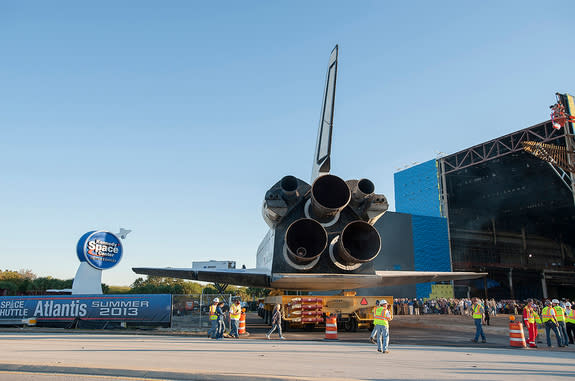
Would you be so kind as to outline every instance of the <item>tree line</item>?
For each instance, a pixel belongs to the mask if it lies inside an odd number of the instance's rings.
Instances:
[[[109,286],[102,283],[102,289],[105,294],[201,294],[217,294],[215,287],[181,279],[148,276],[145,278],[139,277],[129,286]],[[30,270],[22,270],[16,271],[10,270],[0,271],[0,295],[42,295],[46,293],[46,290],[51,290],[72,289],[73,279],[64,280],[51,277],[38,277]],[[237,287],[229,286],[225,292],[241,296],[243,300],[266,296],[270,290],[250,287]]]

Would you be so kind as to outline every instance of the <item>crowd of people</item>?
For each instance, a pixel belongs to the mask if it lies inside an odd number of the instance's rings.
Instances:
[[[223,339],[226,328],[225,322],[227,317],[230,329],[228,337],[233,338],[239,338],[239,321],[241,316],[242,310],[241,302],[240,298],[235,298],[232,304],[228,307],[224,302],[218,298],[214,298],[212,303],[209,308],[209,315],[211,323],[211,327],[208,333],[208,338],[219,340]]]
[[[392,307],[388,306],[388,302],[384,300],[377,302],[374,308],[374,329],[370,338],[371,342],[378,344],[378,351],[388,354],[389,332],[389,323],[395,315],[448,314],[470,316],[474,321],[476,330],[475,336],[471,341],[477,344],[480,337],[483,344],[487,342],[482,326],[489,323],[491,317],[499,314],[522,315],[522,319],[529,336],[527,343],[530,347],[537,347],[537,336],[539,327],[545,328],[547,342],[547,346],[551,348],[551,331],[555,334],[558,347],[562,347],[574,344],[575,334],[575,312],[569,300],[563,299],[542,300],[530,299],[524,301],[512,300],[499,300],[489,299],[483,300],[475,298],[441,298],[424,300],[416,298],[399,298],[395,299]],[[216,297],[210,307],[210,319],[212,323],[208,336],[213,339],[222,339],[226,327],[225,322],[227,316],[230,327],[229,337],[239,338],[238,329],[242,308],[240,299],[236,298],[231,306],[227,307],[223,301]],[[277,331],[279,338],[284,339],[281,327],[282,316],[281,305],[277,304],[274,308],[272,322],[272,329],[265,335],[268,340],[273,332]]]
[[[476,328],[475,336],[471,341],[477,343],[480,337],[485,344],[486,338],[482,328],[484,324],[490,325],[490,318],[499,314],[522,315],[522,321],[529,334],[527,344],[531,347],[536,347],[538,328],[545,328],[547,345],[551,348],[551,331],[555,334],[558,348],[574,344],[575,334],[575,312],[570,301],[565,299],[560,300],[556,299],[546,300],[529,299],[524,301],[512,300],[504,300],[496,301],[492,299],[482,300],[478,298],[442,298],[425,300],[421,299],[398,298],[394,300],[393,310],[396,315],[444,314],[463,315],[473,317]]]
[[[463,315],[470,316],[472,313],[472,298],[443,298],[429,299],[425,300],[421,298],[398,298],[394,300],[393,311],[394,315],[410,315],[433,314],[444,314]],[[527,303],[526,301],[510,300],[503,300],[495,301],[495,299],[488,299],[480,301],[490,316],[495,316],[498,314],[513,314],[517,315],[522,313],[523,309]],[[537,300],[533,300],[536,307],[540,310],[544,307],[543,301]]]

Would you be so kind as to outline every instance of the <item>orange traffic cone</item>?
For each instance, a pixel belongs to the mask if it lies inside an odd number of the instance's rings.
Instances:
[[[325,337],[326,340],[338,340],[337,325],[337,316],[326,316],[325,323],[326,328]]]
[[[520,322],[515,322],[515,317],[511,315],[509,324],[510,340],[510,346],[517,347],[526,348],[526,343],[523,328],[523,324]]]
[[[238,334],[241,335],[245,335],[246,333],[246,315],[244,311],[242,311],[240,316],[238,328]]]

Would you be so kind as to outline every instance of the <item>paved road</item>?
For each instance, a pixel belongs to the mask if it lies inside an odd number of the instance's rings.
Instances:
[[[425,379],[429,380],[450,379],[479,379],[483,380],[520,379],[558,379],[575,377],[574,352],[567,352],[495,348],[404,345],[394,345],[390,354],[380,354],[372,344],[346,341],[333,342],[289,340],[285,341],[253,339],[227,340],[217,341],[199,337],[58,333],[0,332],[0,380],[29,380],[31,374],[41,380],[61,379],[59,375],[73,379],[91,380],[114,379],[226,380],[237,379],[255,380],[300,379]]]

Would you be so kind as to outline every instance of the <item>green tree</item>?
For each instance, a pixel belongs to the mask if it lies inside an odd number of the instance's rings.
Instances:
[[[50,277],[51,276],[38,278],[31,270],[20,270],[18,271],[7,270],[3,271],[0,271],[0,289],[7,289],[9,295],[28,294],[32,293],[37,294],[43,294],[49,289],[68,289],[72,287],[73,280],[63,280]]]
[[[187,281],[180,279],[160,277],[148,276],[147,279],[141,278],[136,279],[131,286],[130,293],[151,294],[158,294],[162,293],[167,294],[197,294],[201,293],[201,287],[198,283]]]
[[[270,292],[272,290],[264,288],[248,287],[246,290],[246,292],[250,297],[255,298],[259,298],[267,296]]]

